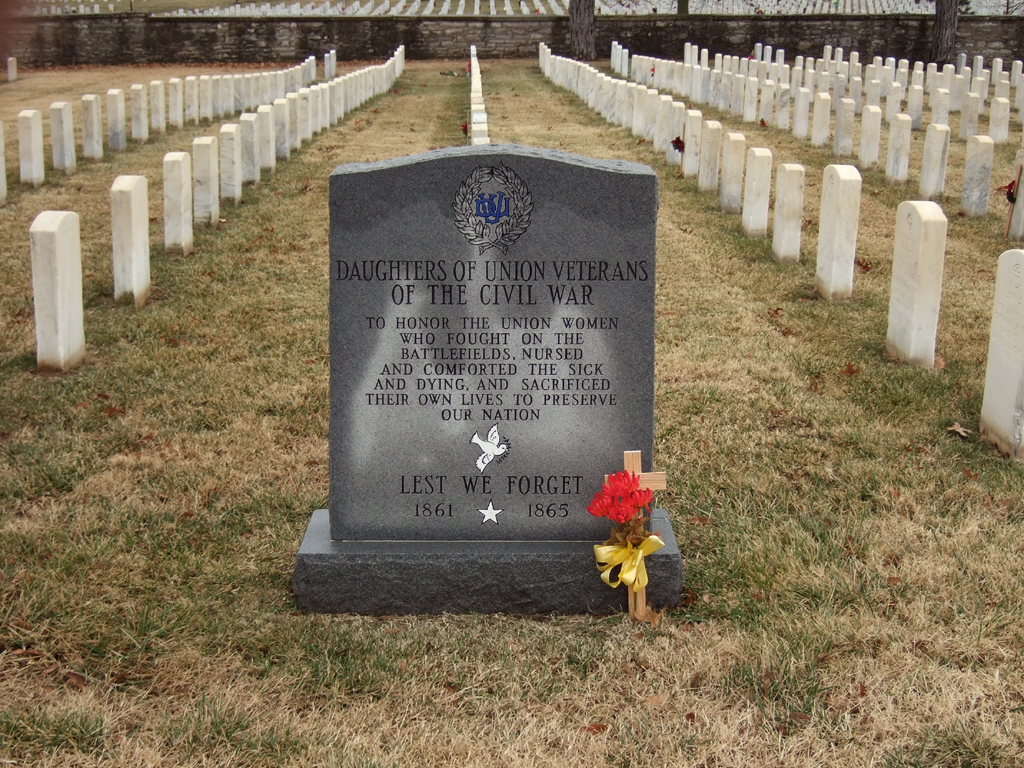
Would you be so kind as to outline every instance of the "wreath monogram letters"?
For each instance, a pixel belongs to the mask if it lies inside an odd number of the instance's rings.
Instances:
[[[504,256],[508,249],[528,228],[533,207],[532,196],[524,181],[508,167],[500,164],[496,167],[479,167],[462,183],[453,203],[456,226],[472,245],[478,246],[480,255],[490,248],[499,249]]]

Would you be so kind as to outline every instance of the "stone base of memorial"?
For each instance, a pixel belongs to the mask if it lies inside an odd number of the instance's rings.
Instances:
[[[596,567],[594,546],[609,537],[609,522],[587,513],[587,504],[630,450],[653,458],[655,290],[658,176],[647,166],[511,145],[448,148],[387,161],[341,166],[330,177],[330,352],[330,509],[315,512],[297,558],[293,589],[299,607],[311,611],[378,614],[444,612],[608,612],[626,607],[625,591],[604,584]],[[648,599],[658,609],[680,603],[684,567],[667,516],[660,514],[651,526],[667,544],[648,559]]]
[[[293,577],[293,591],[299,609],[313,613],[352,613],[372,615],[450,613],[607,613],[627,610],[627,594],[625,588],[612,589],[601,581],[594,560],[594,542],[543,542],[331,541],[327,509],[314,511],[298,554]],[[683,563],[666,510],[654,510],[650,529],[659,531],[666,546],[644,559],[650,581],[647,587],[647,601],[656,609],[680,605],[684,581]]]

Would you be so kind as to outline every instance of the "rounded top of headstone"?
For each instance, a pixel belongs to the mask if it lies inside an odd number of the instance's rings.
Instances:
[[[555,161],[592,169],[618,173],[646,175],[657,177],[656,172],[648,165],[622,160],[607,160],[586,157],[562,151],[511,144],[492,144],[485,145],[450,147],[379,161],[346,164],[337,167],[331,175],[374,172],[388,168],[396,168],[421,163],[425,163],[447,158],[462,158],[471,157],[476,159],[499,158],[503,156],[529,158]]]

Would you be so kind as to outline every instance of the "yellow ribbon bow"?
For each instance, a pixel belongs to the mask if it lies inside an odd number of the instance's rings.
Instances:
[[[621,583],[627,584],[627,588],[631,586],[634,592],[640,592],[648,583],[647,571],[643,561],[644,556],[651,554],[665,545],[658,535],[649,535],[638,548],[631,543],[594,546],[596,560],[604,582],[614,588]],[[618,578],[613,584],[611,580],[611,571],[615,566],[621,564]]]

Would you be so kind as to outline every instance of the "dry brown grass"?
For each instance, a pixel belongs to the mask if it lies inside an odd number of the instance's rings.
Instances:
[[[19,765],[571,766],[575,765],[816,766],[1014,766],[1024,762],[1021,547],[1023,473],[977,439],[995,261],[1004,246],[1000,203],[980,222],[957,218],[955,194],[943,203],[950,221],[939,347],[946,368],[927,372],[887,362],[884,344],[895,205],[917,187],[888,188],[875,172],[866,174],[854,299],[818,302],[812,292],[818,195],[826,155],[775,131],[729,123],[780,161],[802,161],[808,170],[804,263],[783,268],[770,262],[768,241],[753,241],[650,150],[541,79],[533,62],[482,62],[491,138],[649,163],[660,172],[656,463],[671,479],[665,496],[688,567],[687,604],[651,631],[612,617],[330,617],[296,615],[288,588],[293,557],[310,513],[327,495],[326,178],[336,163],[388,157],[461,142],[469,81],[439,75],[463,62],[412,62],[396,89],[347,118],[224,213],[221,229],[197,234],[197,253],[185,260],[153,248],[154,298],[141,311],[111,302],[107,190],[116,173],[145,173],[150,179],[153,243],[160,243],[160,158],[188,146],[195,131],[178,132],[11,198],[0,219],[0,598],[0,757]],[[55,206],[82,212],[88,360],[70,376],[35,374],[27,228],[37,211]],[[7,115],[108,85],[107,72],[34,72],[16,88],[0,87],[0,112],[8,132],[8,179],[16,181],[16,149]],[[140,68],[120,78],[124,86],[162,76]],[[955,420],[973,432],[966,441],[945,430]]]

